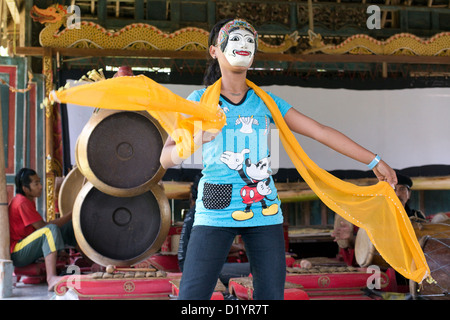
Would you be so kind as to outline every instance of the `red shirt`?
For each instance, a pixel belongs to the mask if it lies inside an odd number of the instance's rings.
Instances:
[[[12,200],[9,205],[9,214],[10,236],[10,252],[12,253],[16,244],[21,240],[25,238],[36,230],[32,225],[34,223],[43,220],[40,214],[37,212],[35,203],[27,198],[21,194],[17,194]]]

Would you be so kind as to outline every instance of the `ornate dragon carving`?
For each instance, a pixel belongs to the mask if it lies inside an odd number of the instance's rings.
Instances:
[[[45,28],[40,32],[40,44],[44,47],[60,47],[118,49],[174,50],[175,51],[184,50],[188,51],[205,50],[208,48],[208,40],[209,32],[199,28],[191,27],[181,29],[169,34],[165,33],[154,26],[142,23],[131,24],[117,31],[110,31],[95,23],[83,21],[75,28],[68,28],[66,22],[69,14],[64,6],[56,4],[44,9],[33,6],[30,13],[33,20],[45,24]],[[279,45],[271,45],[260,39],[258,46],[259,51],[264,52],[283,52],[292,47],[297,45],[298,36],[296,32],[290,35],[286,35],[284,41]]]
[[[424,40],[411,34],[405,33],[401,33],[393,36],[384,41],[377,40],[367,35],[361,34],[354,35],[337,45],[327,45],[322,41],[322,36],[309,30],[309,42],[311,49],[305,51],[304,54],[320,52],[328,54],[364,54],[387,55],[406,55],[429,56],[450,56],[450,32],[444,32],[437,34],[430,39]]]

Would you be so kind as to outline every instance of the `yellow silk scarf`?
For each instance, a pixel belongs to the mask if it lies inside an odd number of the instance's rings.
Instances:
[[[270,111],[276,125],[280,132],[280,138],[287,153],[302,177],[325,204],[332,210],[357,226],[364,229],[377,250],[392,267],[405,277],[419,283],[430,276],[430,270],[409,219],[394,190],[384,181],[372,186],[359,186],[340,180],[316,165],[306,154],[285,122],[275,102],[267,93],[251,82],[247,80],[248,84],[264,102]],[[224,114],[218,106],[221,87],[221,79],[207,88],[199,103],[188,101],[176,95],[169,90],[144,76],[114,78],[57,92],[54,97],[61,102],[101,108],[129,110],[146,110],[156,119],[176,142],[180,157],[186,158],[199,147],[193,143],[192,136],[201,129],[205,131],[220,129],[224,126],[226,119]]]
[[[208,131],[221,130],[226,122],[226,115],[218,105],[210,105],[187,100],[175,94],[165,87],[145,76],[139,75],[137,76],[123,76],[77,86],[65,90],[53,91],[49,98],[60,102],[106,109],[138,111],[146,111],[156,119],[176,143],[178,154],[182,159],[186,159],[201,146],[194,143],[193,136],[201,130]]]
[[[421,282],[431,274],[409,218],[393,189],[387,182],[380,182],[372,186],[358,186],[341,180],[316,165],[306,154],[285,122],[276,104],[268,94],[249,80],[247,80],[247,84],[264,102],[268,108],[279,131],[280,139],[289,157],[304,180],[323,202],[332,210],[348,221],[361,228],[365,229],[374,246],[387,262],[396,270],[404,276],[417,282]],[[209,105],[217,105],[221,88],[221,79],[207,89],[203,95],[201,101]]]

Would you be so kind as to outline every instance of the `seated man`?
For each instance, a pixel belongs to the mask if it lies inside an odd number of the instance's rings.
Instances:
[[[23,168],[16,174],[15,180],[16,188],[16,195],[12,200],[9,205],[10,243],[11,259],[15,267],[22,267],[33,263],[39,258],[44,257],[46,270],[46,278],[49,291],[53,289],[54,286],[60,278],[56,273],[56,266],[58,251],[63,250],[65,244],[76,246],[76,242],[73,230],[71,213],[67,214],[60,218],[46,223],[36,209],[35,201],[41,194],[43,188],[39,177],[33,169]]]
[[[410,199],[411,195],[411,188],[413,184],[412,180],[408,177],[397,173],[398,181],[395,190],[396,194],[404,207],[407,214],[410,218],[427,219],[424,213],[418,210],[412,209],[410,208],[408,203]]]

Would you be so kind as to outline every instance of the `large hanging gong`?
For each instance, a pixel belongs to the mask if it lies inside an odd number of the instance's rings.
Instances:
[[[76,159],[78,167],[85,177],[98,189],[108,194],[120,197],[137,195],[150,189],[151,185],[158,182],[166,172],[160,165],[160,156],[167,134],[153,118],[146,112],[136,112],[101,109],[95,111],[83,129],[78,139],[76,149]]]
[[[170,209],[168,200],[162,188],[157,184],[151,186],[150,190],[139,195],[127,197],[116,197],[102,192],[88,182],[81,189],[74,204],[73,219],[74,230],[77,241],[82,251],[92,260],[101,265],[129,266],[146,259],[160,248],[168,233],[170,225]]]
[[[61,217],[73,211],[73,206],[79,191],[82,187],[87,181],[85,177],[81,174],[80,170],[75,166],[68,174],[62,183],[60,191],[58,197],[58,206]]]

